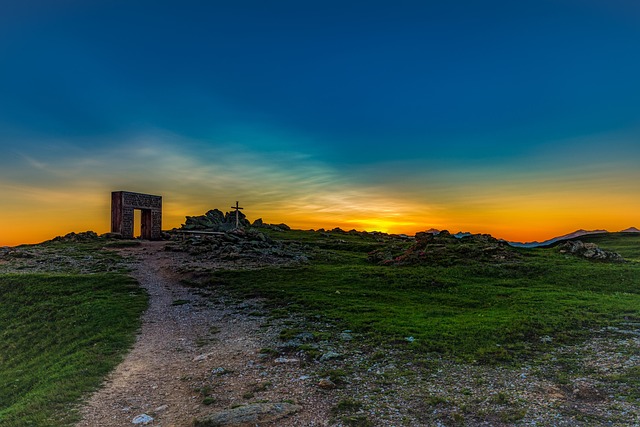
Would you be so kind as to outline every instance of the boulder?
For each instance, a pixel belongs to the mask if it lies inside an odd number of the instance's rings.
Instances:
[[[302,407],[292,404],[291,403],[259,403],[251,404],[211,414],[195,420],[193,424],[194,427],[252,427],[260,423],[272,422],[299,411]]]
[[[154,418],[146,414],[142,414],[133,418],[132,422],[133,424],[137,424],[146,425],[152,422],[153,422]]]
[[[251,226],[255,228],[263,228],[270,229],[276,231],[286,231],[290,230],[290,227],[286,224],[282,223],[278,224],[272,224],[266,223],[261,219],[263,218],[259,218],[252,223]]]
[[[238,222],[241,227],[248,227],[252,224],[250,222],[246,217],[246,216],[242,211],[238,211]],[[236,220],[236,212],[234,211],[232,212],[228,212],[225,214],[225,218],[224,222],[228,224],[232,224],[235,228]]]
[[[187,216],[183,229],[192,230],[196,230],[217,229],[219,225],[225,222],[225,214],[218,209],[210,210],[203,215],[197,216]]]

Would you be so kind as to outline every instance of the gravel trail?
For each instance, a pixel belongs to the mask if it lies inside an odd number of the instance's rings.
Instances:
[[[327,402],[323,402],[323,396],[307,392],[312,385],[297,379],[302,376],[298,366],[278,365],[260,359],[260,349],[270,345],[268,331],[260,330],[260,318],[245,315],[230,304],[216,303],[179,283],[180,276],[174,271],[183,261],[179,254],[164,251],[163,242],[145,242],[139,247],[123,250],[123,255],[133,256],[137,261],[132,274],[149,293],[149,307],[142,319],[142,327],[133,348],[123,361],[107,378],[104,386],[90,397],[86,405],[81,409],[82,419],[76,427],[115,426],[131,426],[136,418],[146,415],[154,419],[144,425],[163,426],[187,426],[192,424],[194,418],[257,399],[274,401],[291,400],[302,401],[304,410],[290,419],[278,421],[277,425],[326,425]]]

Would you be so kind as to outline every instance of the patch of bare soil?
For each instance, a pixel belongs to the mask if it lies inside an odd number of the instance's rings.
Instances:
[[[205,298],[198,290],[181,285],[179,272],[190,262],[187,254],[164,251],[164,242],[147,242],[138,247],[122,250],[122,255],[136,257],[132,274],[150,294],[150,305],[143,317],[143,324],[134,347],[125,359],[107,379],[104,387],[91,396],[86,405],[81,409],[82,419],[77,427],[142,425],[157,426],[189,426],[197,418],[239,405],[255,402],[294,402],[303,408],[292,417],[263,425],[296,426],[327,426],[331,396],[317,387],[313,379],[296,360],[273,360],[265,349],[272,348],[276,338],[274,329],[262,328],[263,317],[250,315],[245,308],[253,302],[245,302],[239,311],[237,303],[214,297]]]

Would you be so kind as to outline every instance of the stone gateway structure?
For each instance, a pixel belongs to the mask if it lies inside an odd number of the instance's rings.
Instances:
[[[111,215],[111,232],[121,234],[125,238],[134,238],[134,210],[141,210],[141,238],[149,240],[160,240],[162,236],[162,197],[160,196],[138,193],[123,191],[112,192]]]

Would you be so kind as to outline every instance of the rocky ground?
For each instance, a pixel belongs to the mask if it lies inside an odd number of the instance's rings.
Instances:
[[[192,256],[187,259],[193,263],[200,263],[202,267],[206,269],[220,263],[226,268],[248,268],[264,266],[278,266],[304,263],[308,262],[308,256],[312,250],[306,245],[293,241],[284,242],[275,240],[256,229],[240,229],[227,232],[212,233],[180,230],[184,233],[173,233],[172,242],[164,247],[166,251],[183,252]]]
[[[405,249],[388,245],[383,249],[375,251],[369,254],[369,260],[384,265],[442,265],[465,264],[471,261],[476,262],[504,262],[517,260],[521,257],[518,252],[506,242],[485,234],[466,235],[462,237],[458,237],[445,230],[436,234],[425,232],[417,233],[415,237],[415,243]]]
[[[492,366],[456,361],[432,355],[421,357],[406,354],[398,345],[371,349],[353,331],[337,331],[334,325],[271,313],[260,300],[237,301],[211,287],[197,286],[207,271],[225,268],[258,268],[265,265],[307,262],[304,245],[265,245],[258,235],[230,237],[191,237],[170,242],[145,242],[131,246],[116,244],[101,254],[40,246],[3,249],[0,255],[0,272],[56,271],[90,273],[94,271],[129,271],[150,294],[150,305],[134,348],[97,393],[89,397],[78,426],[204,426],[208,425],[315,426],[509,426],[619,426],[640,425],[640,325],[631,322],[621,327],[594,331],[591,338],[582,344],[560,347],[525,364],[509,366]],[[210,252],[233,246],[226,257],[210,256]],[[326,333],[320,341],[307,331]],[[419,248],[407,255],[420,258]],[[300,351],[301,344],[307,344],[307,351]],[[123,257],[108,256],[117,252]]]
[[[280,414],[271,404],[278,404],[297,414],[284,424],[281,420],[275,425],[326,425],[321,420],[327,418],[331,397],[321,389],[313,387],[314,377],[294,359],[273,357],[272,353],[266,351],[277,338],[277,327],[261,328],[264,318],[250,313],[260,305],[259,301],[232,302],[222,296],[209,294],[180,285],[180,273],[191,257],[186,253],[165,250],[166,243],[145,242],[142,246],[123,250],[123,255],[136,259],[131,265],[133,275],[150,294],[150,306],[143,319],[143,326],[135,346],[125,360],[107,380],[104,388],[92,396],[83,412],[83,420],[77,426],[129,426],[136,422],[147,425],[186,426],[198,419],[203,426],[215,415],[220,420],[233,418],[234,413],[222,412],[238,405],[254,404],[252,413],[259,419],[279,418]]]

